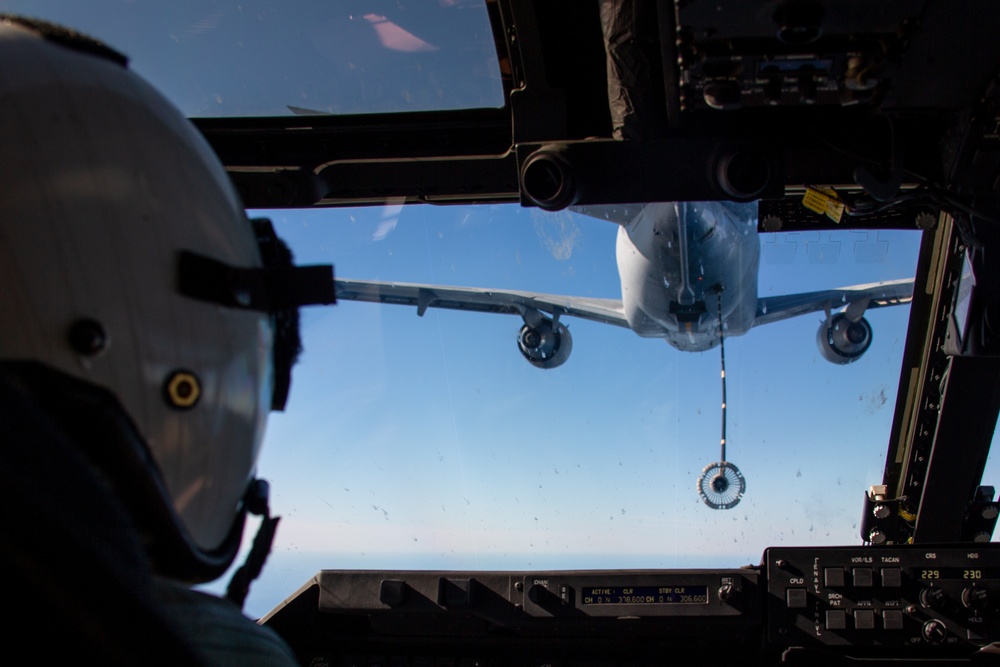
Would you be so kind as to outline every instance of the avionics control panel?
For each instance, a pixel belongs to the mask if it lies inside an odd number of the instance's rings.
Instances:
[[[705,654],[733,664],[759,648],[762,628],[760,569],[754,566],[728,570],[506,571],[321,571],[294,596],[262,620],[294,648],[302,664],[347,667],[521,666],[620,665],[700,664]]]
[[[663,571],[642,573],[600,572],[559,573],[524,576],[524,611],[532,616],[541,617],[557,616],[621,617],[698,617],[705,616],[732,617],[757,613],[756,584],[758,573],[752,570],[688,571]]]
[[[292,645],[303,664],[349,667],[424,667],[433,665],[514,667],[546,665],[602,667],[702,664],[708,654],[718,664],[833,664],[855,660],[892,658],[902,664],[921,664],[928,659],[961,665],[1000,656],[1000,544],[860,547],[768,548],[759,566],[713,570],[507,571],[322,571],[262,621]]]
[[[522,573],[405,571],[388,573],[365,571],[324,571],[319,574],[320,588],[319,609],[331,612],[390,612],[402,615],[452,612],[495,619],[509,625],[537,625],[541,619],[696,617],[744,617],[745,622],[759,625],[759,572],[755,567],[729,570],[567,571]]]
[[[1000,551],[985,545],[962,546],[914,545],[897,547],[841,548],[769,548],[763,557],[767,575],[766,623],[767,641],[773,646],[878,647],[935,646],[974,650],[1000,639]]]

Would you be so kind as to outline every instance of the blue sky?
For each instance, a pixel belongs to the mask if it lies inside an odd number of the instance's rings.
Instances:
[[[343,302],[333,307],[303,310],[305,352],[295,371],[287,412],[272,415],[259,470],[272,484],[273,510],[284,517],[270,562],[247,602],[250,615],[262,615],[322,568],[515,569],[735,566],[758,562],[764,547],[781,544],[857,544],[863,492],[881,480],[908,314],[906,305],[869,313],[875,340],[864,358],[846,367],[822,360],[815,343],[819,314],[764,326],[726,342],[728,389],[728,457],[747,477],[747,495],[732,511],[712,511],[699,500],[694,485],[704,465],[718,460],[720,421],[719,351],[684,353],[624,329],[568,318],[575,349],[564,367],[544,372],[524,362],[514,344],[520,317],[430,310],[421,319],[414,308]],[[387,205],[360,209],[269,212],[279,234],[292,244],[298,264],[332,262],[339,277],[488,287],[615,298],[621,294],[613,252],[616,226],[567,212],[551,213],[511,206],[445,207]],[[761,236],[760,296],[911,277],[919,244],[917,233],[832,231]]]

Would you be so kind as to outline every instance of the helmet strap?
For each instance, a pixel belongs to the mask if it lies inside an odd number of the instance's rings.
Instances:
[[[280,517],[271,517],[268,504],[269,486],[265,480],[256,479],[251,482],[244,500],[246,508],[249,512],[263,517],[254,538],[252,546],[243,565],[238,568],[228,584],[226,598],[242,609],[251,584],[260,574],[270,552]]]

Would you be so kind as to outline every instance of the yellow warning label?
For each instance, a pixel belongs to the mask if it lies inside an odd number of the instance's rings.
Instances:
[[[835,222],[839,223],[842,218],[844,210],[844,204],[839,199],[835,191],[829,188],[819,188],[807,187],[801,203],[808,209],[820,215],[825,215]]]

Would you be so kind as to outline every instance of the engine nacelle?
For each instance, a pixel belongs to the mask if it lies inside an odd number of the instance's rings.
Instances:
[[[865,353],[871,344],[872,338],[872,328],[868,321],[863,317],[857,322],[853,322],[847,318],[846,314],[842,312],[834,314],[828,321],[822,322],[817,333],[817,345],[822,356],[829,362],[842,365],[856,361]]]
[[[527,324],[522,326],[518,335],[518,347],[525,359],[534,366],[543,369],[550,369],[562,365],[568,358],[572,349],[572,338],[566,326],[546,318],[541,320],[534,327]]]

